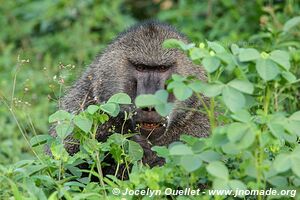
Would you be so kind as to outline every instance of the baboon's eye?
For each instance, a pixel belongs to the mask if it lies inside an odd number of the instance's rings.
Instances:
[[[139,65],[135,66],[136,70],[142,72],[146,71],[147,69],[148,68],[144,65]]]
[[[168,70],[169,68],[169,66],[159,66],[158,69],[159,72],[164,72]]]

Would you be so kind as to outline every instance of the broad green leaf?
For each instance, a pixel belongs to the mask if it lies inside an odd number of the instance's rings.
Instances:
[[[242,181],[238,180],[230,180],[228,183],[231,189],[235,191],[240,190],[247,190],[247,187]]]
[[[284,172],[290,169],[292,165],[291,160],[289,154],[283,153],[281,154],[280,154],[276,156],[274,161],[273,163],[274,169],[278,172]]]
[[[39,145],[44,144],[50,139],[51,139],[53,138],[49,135],[37,135],[35,136],[30,139],[30,143],[32,147],[39,146]]]
[[[143,107],[154,106],[162,103],[153,95],[151,94],[146,94],[144,95],[140,95],[135,99],[135,103],[137,107]]]
[[[220,65],[221,62],[220,61],[217,57],[213,56],[208,56],[210,57],[206,57],[202,60],[202,64],[207,72],[212,73],[218,69]]]
[[[221,94],[223,89],[225,85],[221,83],[211,83],[207,84],[203,84],[203,94],[208,97],[213,97],[217,96]]]
[[[131,104],[131,98],[125,93],[119,93],[115,94],[109,98],[110,99],[106,102],[110,103],[123,104]]]
[[[194,47],[196,45],[194,44],[186,44],[182,41],[175,39],[168,39],[163,42],[163,47],[166,48],[178,48],[184,51],[188,50]]]
[[[259,75],[263,80],[268,81],[275,79],[276,77],[280,72],[276,63],[269,59],[258,59],[256,63],[256,69]]]
[[[81,115],[78,115],[74,117],[74,121],[73,119],[75,125],[79,128],[86,133],[87,133],[91,130],[92,124],[93,122],[91,120],[86,117]]]
[[[173,80],[176,81],[181,82],[187,79],[183,76],[177,74],[173,74],[172,77]]]
[[[181,156],[180,160],[180,164],[187,172],[191,172],[196,170],[200,168],[202,164],[202,160],[198,157],[200,156],[192,155],[188,155],[190,156]]]
[[[241,109],[245,106],[245,102],[246,102],[245,98],[243,94],[237,90],[231,87],[227,86],[225,86],[222,91],[222,98],[226,106],[233,112],[235,112]]]
[[[163,146],[155,146],[150,149],[156,152],[158,156],[162,157],[166,157],[169,156],[169,149],[168,151],[167,147]]]
[[[292,83],[296,82],[297,79],[295,75],[290,72],[284,71],[280,74],[290,83]]]
[[[201,159],[207,162],[210,162],[219,160],[221,158],[220,154],[212,150],[208,150],[201,152],[199,155]]]
[[[204,85],[200,80],[196,80],[192,82],[193,83],[188,84],[188,88],[189,86],[194,92],[198,93],[203,92]]]
[[[239,53],[239,46],[235,44],[232,44],[231,47],[231,51],[233,54],[234,55],[238,55]]]
[[[159,90],[155,93],[155,96],[159,101],[163,102],[167,102],[169,94],[166,90]]]
[[[171,155],[193,155],[193,152],[190,147],[182,143],[178,142],[179,143],[176,143],[169,147],[170,156]]]
[[[88,105],[87,111],[89,114],[93,114],[99,110],[101,108],[99,106],[95,105],[90,105],[89,107]]]
[[[228,140],[235,144],[237,148],[242,149],[248,148],[248,147],[252,145],[255,139],[255,133],[253,129],[249,124],[237,122],[236,122],[229,124],[227,131]]]
[[[231,115],[232,118],[236,120],[236,121],[245,122],[245,123],[250,121],[251,119],[251,114],[246,110],[240,110]]]
[[[238,57],[241,62],[244,62],[256,60],[260,58],[260,54],[256,49],[250,48],[242,48],[240,49],[239,50],[239,55]]]
[[[287,21],[284,25],[283,30],[284,32],[288,32],[289,30],[297,26],[298,25],[299,27],[300,23],[300,16],[297,16]]]
[[[173,91],[174,95],[176,98],[177,99],[181,101],[183,101],[187,99],[192,96],[193,92],[192,89],[191,89],[187,86],[185,84],[181,84],[181,85],[176,86],[178,87],[173,88]]]
[[[299,121],[300,124],[300,111],[296,111],[298,112],[293,113],[289,118],[292,120]]]
[[[270,121],[267,125],[271,132],[273,136],[277,138],[282,140],[283,138],[284,140],[285,131],[284,127],[280,124],[279,123],[275,123],[271,121],[271,123]]]
[[[159,104],[155,106],[155,111],[156,109],[157,113],[164,117],[169,115],[171,112],[173,108],[173,103],[162,103],[160,104]]]
[[[284,124],[284,125],[286,129],[287,130],[293,134],[295,134],[299,136],[300,136],[300,111],[298,111],[294,113],[288,118],[287,123]]]
[[[63,110],[59,110],[57,111],[53,114],[49,116],[49,123],[51,123],[59,121],[65,121],[63,120],[70,121],[72,119],[72,115],[69,113]]]
[[[284,69],[288,71],[290,68],[289,53],[285,51],[279,50],[275,50],[270,53],[270,59],[272,60],[283,67]]]
[[[243,80],[235,79],[231,81],[226,85],[228,85],[240,91],[241,92],[249,94],[252,94],[254,90],[254,87],[252,83],[246,80]]]
[[[213,180],[213,189],[218,190],[230,190],[229,183],[228,185],[228,180],[226,179],[217,178]]]
[[[62,139],[66,138],[66,136],[68,136],[71,132],[72,134],[72,132],[74,128],[74,126],[69,123],[60,123],[56,125],[55,130],[57,135]]]
[[[199,48],[194,48],[189,51],[189,55],[190,59],[194,61],[195,60],[201,59],[202,58],[209,55],[207,54],[209,53],[205,53],[204,50],[203,50]]]
[[[223,46],[216,42],[213,42],[207,41],[208,47],[213,50],[217,53],[220,53],[225,52],[225,48]]]
[[[269,178],[268,177],[267,181],[274,186],[279,187],[286,187],[288,184],[287,178],[282,176],[274,176]]]
[[[133,141],[129,140],[128,141],[128,154],[130,157],[132,161],[133,162],[141,160],[143,156],[144,151],[143,150],[141,146],[137,143]]]
[[[291,160],[291,163],[292,167],[291,165],[292,170],[294,173],[295,174],[299,177],[300,177],[300,166],[299,168],[300,164],[300,156],[298,155],[294,156],[293,156]]]
[[[120,106],[118,104],[110,102],[107,103],[102,105],[100,105],[100,109],[105,112],[112,116],[113,117],[115,117],[119,114],[120,110]]]
[[[227,180],[229,179],[229,173],[227,167],[224,165],[225,164],[219,161],[212,161],[214,162],[210,162],[206,167],[207,170],[209,174],[210,174],[215,177],[220,179]]]

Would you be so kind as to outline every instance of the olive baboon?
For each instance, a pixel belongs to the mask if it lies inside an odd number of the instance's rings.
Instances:
[[[149,21],[137,25],[120,34],[107,48],[100,56],[98,56],[85,72],[71,88],[62,100],[62,108],[70,112],[77,113],[91,104],[95,104],[106,101],[111,95],[121,92],[125,92],[134,100],[137,95],[153,93],[158,90],[165,88],[165,82],[174,73],[184,75],[194,75],[203,80],[205,79],[204,73],[202,69],[196,66],[180,51],[176,49],[164,49],[161,44],[167,39],[173,38],[188,42],[187,38],[170,26],[157,22]],[[207,117],[199,112],[195,112],[178,109],[180,107],[189,107],[195,108],[201,106],[193,97],[183,102],[177,102],[171,94],[170,101],[175,101],[175,107],[170,115],[165,119],[158,115],[155,110],[149,108],[136,110],[136,114],[127,126],[130,130],[140,124],[140,134],[136,135],[132,139],[140,143],[144,150],[143,162],[151,166],[162,163],[150,149],[152,145],[167,145],[174,141],[178,140],[181,133],[183,133],[200,137],[204,137],[208,135],[209,125]],[[97,134],[97,139],[101,141],[105,140],[109,135],[108,129],[110,125],[114,125],[119,128],[123,122],[122,113],[118,117],[110,120],[107,124],[100,127]],[[66,142],[66,148],[69,153],[73,154],[79,150],[79,145],[69,144]],[[126,109],[133,110],[133,106],[121,109]],[[74,140],[71,136],[67,140]],[[53,131],[52,135],[56,135]]]

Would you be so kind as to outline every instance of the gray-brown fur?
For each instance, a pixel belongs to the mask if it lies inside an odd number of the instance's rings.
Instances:
[[[183,75],[195,75],[204,81],[205,78],[204,73],[200,67],[194,65],[181,51],[174,49],[164,49],[162,46],[163,41],[170,38],[180,39],[185,42],[188,42],[187,38],[168,25],[155,22],[147,22],[136,26],[119,35],[107,48],[101,55],[97,57],[85,72],[70,89],[62,100],[62,108],[70,112],[77,113],[85,108],[89,105],[104,102],[112,95],[116,93],[123,92],[128,93],[133,100],[136,95],[136,87],[134,78],[132,76],[134,68],[128,65],[132,62],[144,63],[148,65],[163,65],[174,61],[175,65],[172,72]],[[156,165],[155,156],[150,149],[152,145],[167,145],[179,139],[180,134],[187,134],[200,137],[204,137],[208,135],[209,125],[208,120],[206,116],[197,112],[183,110],[177,108],[182,107],[196,108],[202,105],[195,101],[195,97],[183,102],[175,102],[175,108],[170,115],[166,131],[161,137],[149,141],[139,134],[133,139],[141,143],[146,152],[143,161],[151,165]],[[116,119],[112,119],[108,124],[100,128],[97,135],[98,140],[103,140],[109,136],[108,129],[111,124],[120,127],[122,122],[122,113]],[[66,140],[66,149],[71,155],[79,150],[79,145],[68,144]],[[70,136],[68,140],[74,140]],[[51,135],[56,135],[53,131]],[[128,110],[133,108],[124,108]]]

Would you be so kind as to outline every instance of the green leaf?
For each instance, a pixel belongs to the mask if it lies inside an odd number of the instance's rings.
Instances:
[[[63,110],[59,110],[57,111],[53,114],[49,116],[49,123],[53,123],[54,122],[66,120],[69,121],[72,119],[72,115],[69,113]]]
[[[109,98],[110,99],[106,102],[110,103],[123,104],[131,104],[131,98],[129,97],[130,96],[124,93],[118,93],[116,94],[115,94]]]
[[[246,110],[240,110],[231,115],[232,118],[237,121],[243,122],[247,123],[245,122],[250,122],[251,120],[251,114]]]
[[[289,154],[283,153],[278,155],[275,158],[275,159],[273,163],[274,169],[278,172],[284,172],[290,169],[292,165],[291,162]]]
[[[299,121],[300,124],[300,111],[298,111],[294,113],[289,117],[290,120]]]
[[[269,59],[258,59],[256,63],[256,69],[259,75],[263,80],[268,81],[275,79],[275,78],[280,72],[276,63]]]
[[[203,84],[203,94],[208,97],[213,97],[217,96],[221,94],[223,89],[225,85],[221,83],[211,83],[207,84]]]
[[[243,191],[247,190],[247,186],[241,181],[239,180],[230,180],[228,183],[231,189],[235,191],[240,190],[245,190]]]
[[[228,85],[240,91],[241,92],[249,94],[252,94],[254,90],[254,87],[252,83],[246,80],[243,80],[235,79],[231,81],[226,85]]]
[[[187,156],[181,156],[180,160],[180,164],[187,172],[191,172],[196,170],[200,168],[202,164],[202,161],[198,156],[194,155],[191,155]]]
[[[96,105],[90,105],[87,107],[87,111],[89,114],[93,114],[92,115],[100,109],[100,107]]]
[[[115,117],[119,114],[120,110],[120,106],[118,104],[110,102],[107,103],[102,105],[100,105],[100,109],[105,112],[112,116],[113,117]]]
[[[170,155],[193,155],[193,152],[190,147],[180,142],[176,142],[178,143],[173,143],[169,148]]]
[[[61,138],[62,139],[66,138],[69,134],[71,134],[74,128],[74,126],[69,123],[60,123],[56,125],[55,129],[57,136]]]
[[[191,89],[187,86],[185,84],[181,84],[179,85],[173,89],[174,95],[176,98],[177,99],[181,101],[183,101],[187,99],[192,96],[193,92],[192,89]]]
[[[133,141],[129,140],[128,141],[128,154],[130,157],[132,162],[138,161],[142,159],[144,151],[143,150],[141,146],[137,143]]]
[[[153,95],[151,94],[146,94],[144,95],[140,95],[135,99],[135,103],[137,107],[143,107],[154,106],[162,103]]]
[[[187,79],[183,76],[177,74],[173,74],[172,76],[172,80],[180,82],[182,82]]]
[[[235,145],[238,149],[244,149],[250,147],[253,143],[255,139],[255,132],[251,126],[249,124],[237,122],[234,122],[229,125],[227,130],[227,134],[229,141]]]
[[[170,114],[173,108],[173,103],[161,103],[163,104],[159,104],[155,106],[155,111],[156,109],[157,113],[164,117]]]
[[[91,130],[92,124],[93,122],[89,119],[81,115],[76,115],[74,118],[74,124],[79,128],[86,133],[87,133]]]
[[[165,48],[178,48],[184,51],[188,50],[194,47],[196,45],[194,44],[186,44],[182,41],[175,39],[168,39],[164,41],[162,45]]]
[[[290,68],[291,67],[289,59],[290,59],[289,57],[289,53],[285,51],[279,50],[274,50],[276,51],[272,51],[270,55],[270,59],[272,60],[283,67],[284,69],[288,71]]]
[[[167,102],[169,94],[168,93],[166,90],[159,90],[155,93],[155,98],[156,96],[157,100],[164,103]]]
[[[228,184],[228,180],[227,179],[223,179],[217,178],[213,180],[213,189],[218,190],[230,190],[230,188]]]
[[[223,46],[216,42],[213,42],[207,41],[208,47],[215,51],[216,53],[220,53],[225,52],[225,48]]]
[[[229,176],[229,173],[227,167],[224,165],[225,164],[219,161],[213,161],[208,164],[206,168],[208,173],[209,173],[213,176],[220,179],[227,180],[228,180]]]
[[[169,156],[169,149],[168,151],[167,147],[163,146],[155,146],[150,149],[156,152],[158,156],[163,157],[165,158]]]
[[[297,16],[289,20],[284,24],[283,31],[286,32],[287,32],[291,29],[300,24],[300,16]]]
[[[35,136],[30,139],[30,143],[32,147],[34,147],[38,146],[42,144],[44,144],[50,139],[51,139],[53,138],[49,135],[37,135]]]
[[[202,64],[207,72],[212,73],[218,69],[220,65],[221,62],[220,61],[217,57],[213,56],[208,56],[210,57],[206,57],[202,60]]]
[[[270,121],[267,125],[271,132],[273,136],[277,138],[282,140],[283,138],[284,140],[285,131],[284,127],[280,124],[275,122]]]
[[[203,84],[200,80],[197,80],[193,81],[194,82],[188,84],[188,88],[189,86],[194,92],[199,93],[202,91],[203,91],[204,86],[204,82]]]
[[[210,162],[219,160],[221,158],[220,154],[212,150],[208,150],[201,152],[199,155],[201,159],[207,162]]]
[[[296,76],[290,72],[284,71],[280,74],[290,83],[295,83],[297,80]]]
[[[197,48],[194,48],[189,51],[189,55],[190,59],[194,61],[195,60],[201,59],[202,58],[206,56],[207,56],[208,53],[204,54],[206,53],[201,49]]]
[[[279,187],[286,187],[288,184],[287,178],[282,176],[274,176],[269,178],[268,177],[267,181],[274,186]]]
[[[233,54],[234,55],[238,55],[239,53],[239,49],[238,45],[234,44],[232,44],[231,47],[231,51]]]
[[[256,60],[260,58],[260,54],[256,49],[250,48],[242,48],[240,49],[239,50],[239,55],[238,57],[241,62],[244,62]]]
[[[291,166],[293,173],[297,175],[299,178],[300,176],[300,166],[299,168],[300,164],[300,156],[298,155],[294,156],[293,156],[291,160],[291,165],[293,166]]]
[[[245,106],[246,101],[244,96],[242,93],[235,89],[231,87],[227,86],[225,86],[222,91],[222,98],[226,106],[233,112],[235,112],[241,109]]]

